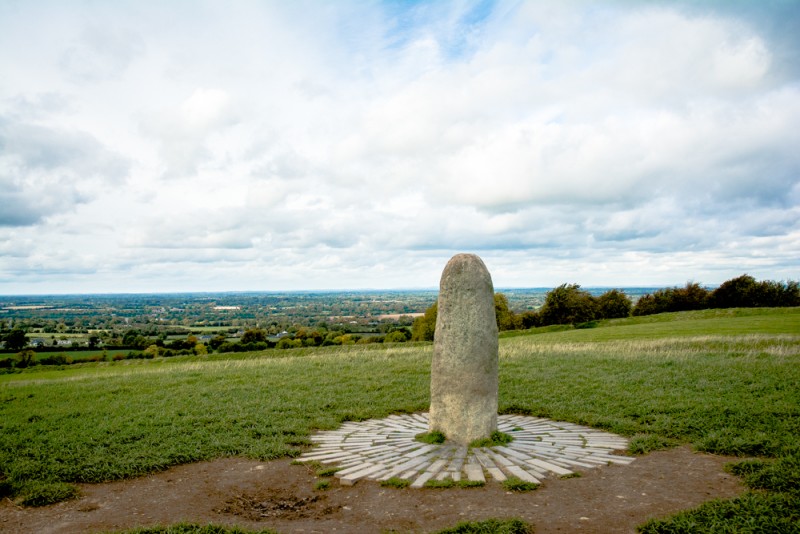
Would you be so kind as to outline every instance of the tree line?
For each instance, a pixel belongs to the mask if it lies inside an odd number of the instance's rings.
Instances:
[[[800,284],[796,281],[781,282],[771,281],[756,281],[752,276],[745,274],[722,283],[717,289],[709,290],[691,281],[683,287],[664,288],[644,295],[634,304],[622,290],[611,289],[596,297],[576,284],[562,284],[547,293],[542,307],[535,311],[526,311],[519,314],[509,309],[506,297],[501,293],[495,293],[495,307],[497,324],[500,331],[515,330],[554,325],[574,325],[578,327],[594,326],[598,320],[641,316],[662,313],[717,308],[750,307],[783,307],[800,306]],[[431,341],[434,337],[437,309],[435,302],[412,325],[412,341]]]

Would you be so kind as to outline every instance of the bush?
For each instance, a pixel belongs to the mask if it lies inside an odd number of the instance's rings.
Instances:
[[[646,294],[640,298],[633,310],[633,315],[641,316],[669,312],[687,311],[704,309],[708,308],[710,292],[696,283],[688,282],[684,288],[673,287],[658,290],[651,294]]]
[[[391,332],[385,336],[384,341],[386,343],[399,343],[406,342],[408,339],[405,332],[401,330],[396,330]]]
[[[800,287],[796,281],[790,281],[785,283],[770,281],[757,282],[753,277],[745,274],[725,282],[712,292],[709,299],[709,306],[715,308],[748,307],[777,307],[800,306]]]
[[[38,360],[41,365],[66,365],[72,363],[72,358],[71,358],[64,354],[55,354],[51,356],[46,356]]]
[[[579,284],[563,284],[547,293],[545,303],[540,311],[541,322],[542,326],[557,324],[571,324],[584,323],[596,319],[598,314],[597,302],[587,291],[581,290]]]
[[[17,362],[15,367],[21,368],[25,368],[36,364],[36,354],[32,349],[28,349],[20,352],[16,355]]]
[[[509,309],[507,297],[501,293],[494,293],[494,300],[497,326],[499,331],[515,330],[522,327],[522,319]]]
[[[438,310],[438,303],[433,303],[424,313],[424,315],[415,319],[412,325],[412,341],[433,341],[434,337]]]
[[[629,316],[633,307],[631,300],[625,293],[616,289],[612,289],[604,293],[596,299],[598,309],[599,317],[603,319],[624,318]]]

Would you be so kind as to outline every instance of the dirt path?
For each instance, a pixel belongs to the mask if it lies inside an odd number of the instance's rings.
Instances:
[[[237,525],[244,528],[270,528],[282,533],[304,533],[431,532],[467,520],[518,517],[534,525],[537,534],[577,532],[613,534],[635,532],[635,527],[652,517],[662,517],[716,498],[730,498],[744,491],[738,479],[723,472],[723,465],[733,459],[691,452],[689,446],[647,454],[627,466],[612,465],[584,471],[581,477],[566,479],[548,479],[536,492],[508,494],[497,482],[478,489],[416,490],[383,488],[374,482],[360,482],[353,487],[341,487],[334,483],[328,491],[314,490],[315,475],[305,466],[291,465],[289,460],[263,462],[234,458],[181,466],[152,476],[119,482],[81,486],[82,498],[42,508],[18,508],[7,500],[0,505],[0,533],[86,533],[185,522]]]

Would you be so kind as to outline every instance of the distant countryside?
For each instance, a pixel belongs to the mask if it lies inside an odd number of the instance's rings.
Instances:
[[[433,290],[375,291],[252,293],[122,294],[35,296],[0,296],[0,373],[37,365],[62,365],[90,362],[251,351],[371,343],[399,343],[434,340],[437,292]],[[561,325],[577,328],[592,328],[601,320],[712,308],[800,306],[800,292],[797,282],[758,281],[744,274],[712,289],[689,282],[683,287],[657,288],[583,288],[577,284],[563,284],[555,288],[501,289],[494,294],[499,331],[504,332]]]

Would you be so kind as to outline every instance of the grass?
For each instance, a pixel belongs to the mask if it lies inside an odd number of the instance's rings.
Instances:
[[[390,487],[398,489],[402,489],[408,487],[411,483],[411,481],[407,479],[403,479],[398,477],[392,477],[388,479],[381,481],[380,484],[383,487]]]
[[[531,482],[524,481],[516,477],[510,477],[503,481],[502,485],[507,491],[522,492],[526,492],[536,490],[539,486],[539,484]]]
[[[485,486],[485,481],[477,481],[464,479],[457,481],[450,479],[439,480],[435,479],[432,479],[425,482],[424,487],[431,489],[444,489],[457,487],[467,489],[481,487]]]
[[[437,430],[432,431],[418,434],[415,436],[415,440],[427,444],[443,444],[446,440],[446,436],[442,432]]]
[[[315,490],[323,491],[331,488],[331,480],[326,478],[327,479],[322,479],[318,480],[315,484]]]
[[[244,456],[263,460],[296,455],[308,445],[310,432],[335,428],[342,422],[427,410],[429,399],[430,344],[388,346],[373,345],[114,362],[76,365],[61,370],[36,368],[0,376],[0,492],[26,504],[43,504],[71,497],[75,482],[97,482],[143,475],[183,463],[225,456]],[[767,310],[715,310],[601,322],[596,328],[564,330],[502,338],[500,345],[500,412],[523,413],[588,425],[632,437],[631,451],[639,453],[687,442],[704,451],[762,458],[758,485],[768,486],[742,501],[724,501],[725,510],[741,510],[755,501],[773,513],[775,522],[787,517],[781,503],[794,498],[796,460],[800,455],[800,390],[800,308]]]
[[[641,534],[764,534],[795,533],[800,532],[800,498],[788,494],[776,493],[765,494],[747,493],[742,496],[731,500],[715,500],[708,502],[693,510],[679,513],[668,519],[653,519],[638,528]]]
[[[494,431],[489,437],[475,440],[469,443],[469,447],[473,448],[501,446],[509,444],[513,441],[513,437],[508,434],[498,431]]]
[[[441,530],[436,532],[436,534],[534,534],[534,529],[519,519],[506,519],[502,520],[494,519],[489,519],[485,521],[473,522],[463,522],[458,524],[454,527]]]

